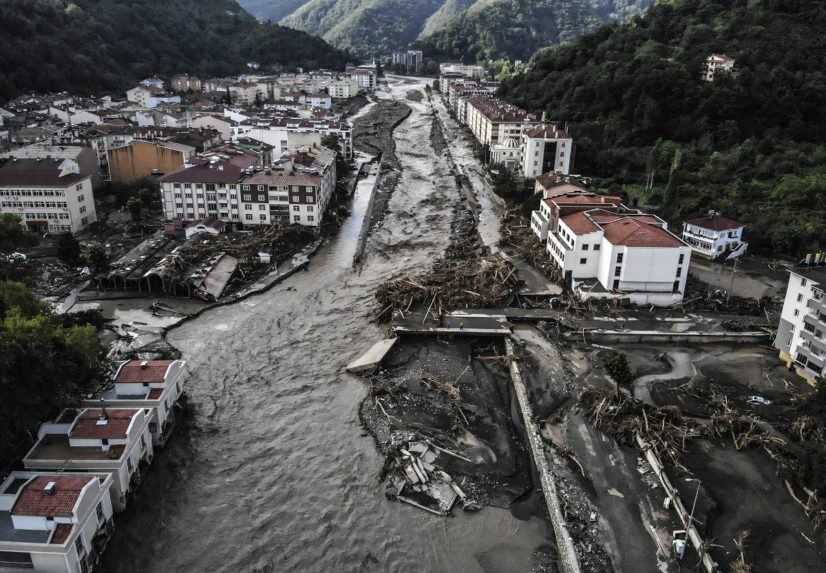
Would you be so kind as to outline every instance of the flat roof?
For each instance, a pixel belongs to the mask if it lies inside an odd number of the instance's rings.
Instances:
[[[34,461],[56,461],[69,462],[74,460],[83,461],[114,461],[120,459],[125,449],[125,445],[112,445],[108,451],[104,451],[99,447],[70,447],[69,436],[62,434],[58,435],[50,434],[45,436],[38,442],[33,450],[27,455],[26,459]]]

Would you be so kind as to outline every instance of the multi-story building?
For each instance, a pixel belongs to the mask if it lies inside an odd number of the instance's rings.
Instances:
[[[95,208],[91,175],[82,173],[77,162],[71,159],[20,159],[12,158],[0,167],[0,213],[16,215],[29,230],[40,233],[47,232],[57,233],[78,232],[97,220]]]
[[[630,210],[610,211],[603,209],[593,209],[586,211],[580,211],[561,217],[554,232],[548,232],[546,245],[551,258],[564,276],[566,285],[582,300],[593,298],[628,298],[632,304],[667,306],[680,302],[684,293],[692,249],[667,230],[667,224],[656,216]]]
[[[567,175],[570,171],[573,162],[574,150],[573,140],[567,131],[554,123],[543,123],[543,125],[527,129],[522,133],[522,144],[521,171],[524,178],[535,178],[549,172],[555,172]]]
[[[711,54],[706,60],[703,73],[703,80],[709,82],[713,82],[719,73],[729,74],[734,70],[735,60],[725,55],[717,54]]]
[[[807,255],[806,260],[790,270],[790,277],[774,345],[779,350],[780,358],[800,375],[813,384],[822,376],[826,360],[826,276],[826,255],[819,253],[813,255]]]
[[[113,511],[110,493],[113,482],[112,476],[105,473],[76,473],[72,472],[46,473],[23,471],[15,471],[8,475],[0,485],[0,571],[31,571],[51,573],[82,573],[92,571],[96,566],[113,530]]]
[[[182,376],[186,362],[179,360],[132,360],[121,363],[116,371],[111,385],[93,398],[84,400],[83,405],[89,407],[104,407],[113,409],[124,408],[140,408],[150,411],[149,428],[154,444],[160,445],[165,443],[174,427],[176,406],[183,395],[183,383]]]
[[[199,220],[211,218],[226,222],[248,225],[268,225],[278,223],[287,223],[315,227],[320,225],[336,185],[335,153],[323,147],[308,147],[290,153],[265,170],[242,169],[226,161],[217,160],[183,169],[161,178],[161,184],[165,218],[170,219]]]
[[[682,239],[691,246],[694,252],[704,257],[712,259],[730,255],[738,256],[744,254],[748,244],[742,241],[744,226],[736,221],[722,216],[713,211],[704,217],[694,218],[686,221],[683,226]]]
[[[153,455],[153,444],[149,426],[151,411],[141,408],[87,408],[75,415],[75,411],[65,410],[55,421],[42,424],[38,431],[38,440],[23,459],[24,468],[31,470],[108,472],[112,477],[112,503],[117,511],[125,508],[128,495],[140,481],[142,465],[150,463]]]

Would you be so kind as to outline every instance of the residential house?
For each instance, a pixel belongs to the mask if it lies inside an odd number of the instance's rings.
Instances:
[[[21,159],[13,158],[0,165],[0,213],[16,215],[29,230],[40,233],[46,232],[59,233],[69,232],[76,233],[97,220],[91,175],[82,173],[78,163],[71,159]]]
[[[121,184],[132,184],[152,175],[170,173],[179,169],[194,158],[196,150],[194,146],[168,141],[153,141],[133,140],[129,144],[119,148],[113,149],[108,152],[108,163],[111,182]]]
[[[83,401],[85,407],[104,407],[108,409],[131,408],[140,408],[150,412],[148,426],[154,444],[161,445],[166,442],[174,425],[176,407],[183,395],[183,375],[186,361],[178,360],[133,360],[123,362],[118,366],[110,386],[92,398]],[[190,237],[190,228],[186,228],[186,238]]]
[[[546,246],[552,260],[563,275],[567,286],[582,300],[594,298],[628,299],[632,304],[666,306],[680,302],[683,298],[692,250],[676,236],[668,231],[666,223],[655,216],[631,210],[611,211],[599,208],[585,211],[578,211],[560,218],[555,231],[548,233]]]
[[[32,571],[54,573],[75,573],[92,571],[96,567],[113,531],[113,510],[110,492],[113,482],[112,476],[106,473],[80,473],[72,472],[46,473],[26,471],[13,471],[0,484],[0,571]]]
[[[150,463],[153,455],[153,443],[149,425],[151,410],[140,408],[104,408],[85,408],[76,415],[74,411],[66,410],[55,421],[42,424],[38,431],[38,440],[23,459],[24,468],[31,470],[107,472],[112,476],[112,503],[117,511],[125,509],[128,496],[140,482],[142,466]]]
[[[682,236],[683,240],[692,247],[694,252],[704,257],[713,259],[728,256],[739,256],[745,253],[748,244],[742,241],[744,226],[736,221],[722,216],[718,212],[711,211],[707,216],[690,219],[684,222]]]
[[[826,362],[826,278],[826,255],[818,253],[808,255],[799,265],[791,269],[787,290],[774,344],[779,351],[780,359],[813,385],[822,376]]]

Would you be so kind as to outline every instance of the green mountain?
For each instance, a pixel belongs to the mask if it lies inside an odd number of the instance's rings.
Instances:
[[[333,45],[350,50],[362,56],[384,55],[395,49],[404,48],[418,40],[425,50],[468,60],[505,57],[526,59],[538,48],[570,39],[611,19],[623,19],[649,6],[654,0],[293,0],[302,3],[300,7],[282,20],[282,24],[322,37]],[[245,7],[258,17],[265,18],[282,13],[285,0],[241,0]]]
[[[255,61],[265,66],[273,65],[341,68],[346,63],[347,55],[331,47],[322,40],[298,31],[271,24],[261,24],[232,0],[2,0],[0,21],[0,101],[28,90],[45,91],[64,90],[86,93],[121,89],[130,82],[148,75],[187,72],[208,76],[238,73],[247,61]]]
[[[239,4],[250,13],[263,21],[268,21],[277,22],[290,14],[308,2],[308,0],[239,0]]]
[[[654,0],[477,0],[462,11],[450,10],[448,14],[438,14],[428,22],[428,28],[421,38],[423,47],[429,51],[438,53],[450,58],[471,61],[503,58],[528,60],[534,52],[544,47],[569,41],[612,20],[624,20],[640,13],[652,4]]]
[[[599,177],[607,188],[624,192],[641,204],[658,206],[660,213],[674,222],[714,208],[749,225],[752,246],[790,255],[821,246],[826,230],[826,49],[822,31],[826,25],[826,7],[821,0],[684,0],[659,4],[627,24],[603,28],[568,45],[539,52],[526,73],[505,83],[500,94],[508,100],[536,111],[548,111],[552,118],[568,122],[577,142],[577,171]],[[700,79],[709,54],[724,54],[736,59],[735,73],[719,75],[712,84]]]

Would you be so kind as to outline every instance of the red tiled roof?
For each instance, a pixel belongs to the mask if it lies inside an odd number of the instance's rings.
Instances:
[[[718,215],[711,216],[702,217],[686,220],[687,224],[698,226],[707,229],[718,231],[730,230],[742,227],[744,226],[737,221]]]
[[[83,411],[74,424],[68,437],[81,439],[126,438],[130,422],[139,409],[106,409],[107,424],[97,424],[103,413],[103,409],[90,408]]]
[[[173,361],[169,360],[155,360],[147,361],[133,360],[125,363],[118,371],[115,380],[116,383],[160,383],[164,382],[164,377],[166,373]]]
[[[618,220],[601,225],[604,231],[605,237],[611,244],[632,247],[678,247],[685,246],[683,242],[661,227],[652,224],[644,218],[632,217],[625,217]]]
[[[64,517],[72,515],[73,509],[83,487],[91,481],[99,478],[92,476],[88,477],[57,475],[40,475],[32,480],[23,487],[12,509],[11,514],[21,516]],[[56,486],[53,494],[47,494],[44,489],[49,482],[54,482]]]
[[[70,174],[60,177],[60,166],[63,160],[47,159],[18,159],[16,160],[8,160],[4,165],[0,166],[0,186],[22,186],[26,185],[40,187],[59,187],[64,188],[88,178],[90,175]]]
[[[74,524],[58,524],[55,529],[52,537],[49,544],[63,544],[68,538],[71,533]]]
[[[565,216],[561,219],[571,230],[574,234],[579,235],[594,232],[600,229],[587,215],[586,212],[582,211]]]
[[[227,161],[217,164],[204,163],[187,168],[181,169],[168,174],[161,178],[161,182],[182,183],[237,183],[242,175],[242,171],[240,167]],[[223,169],[218,169],[220,165]]]

